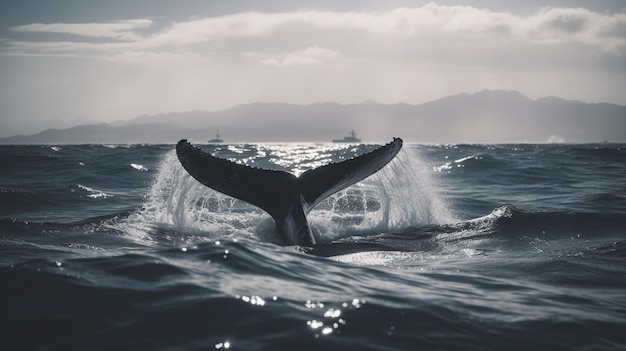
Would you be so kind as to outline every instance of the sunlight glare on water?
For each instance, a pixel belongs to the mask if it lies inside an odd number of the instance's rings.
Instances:
[[[286,144],[284,145],[275,145],[261,146],[261,150],[267,150],[266,152],[272,156],[268,160],[272,165],[276,165],[285,170],[297,176],[299,176],[307,170],[317,168],[335,162],[333,159],[333,154],[342,147],[337,145],[329,144]]]

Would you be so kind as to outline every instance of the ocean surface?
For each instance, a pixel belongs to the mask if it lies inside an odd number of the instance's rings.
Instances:
[[[382,171],[322,202],[308,216],[319,245],[311,248],[281,245],[270,216],[253,206],[212,191],[196,182],[181,168],[172,145],[110,145],[0,146],[0,350],[626,350],[626,144],[552,145],[407,145]],[[312,167],[340,161],[374,149],[375,145],[306,144],[200,145],[214,155],[257,167],[280,169],[299,174]]]

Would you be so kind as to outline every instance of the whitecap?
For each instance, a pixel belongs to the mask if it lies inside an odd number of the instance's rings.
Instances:
[[[106,198],[113,197],[114,195],[103,192],[103,191],[92,188],[79,184],[77,184],[77,187],[82,190],[86,191],[88,193],[86,196],[93,199]]]
[[[140,164],[130,163],[131,167],[137,170],[147,172],[149,169],[144,166]]]

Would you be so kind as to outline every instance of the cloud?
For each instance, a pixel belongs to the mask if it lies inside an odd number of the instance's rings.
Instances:
[[[132,42],[134,50],[159,52],[168,51],[213,54],[221,52],[237,52],[251,51],[250,47],[275,53],[302,50],[318,45],[336,52],[345,51],[349,54],[362,55],[371,55],[379,42],[383,47],[400,46],[408,47],[420,45],[426,48],[465,42],[469,46],[488,46],[493,44],[492,40],[512,40],[520,44],[535,44],[574,43],[598,48],[605,51],[620,51],[626,47],[626,14],[606,14],[578,8],[548,8],[530,16],[518,16],[508,13],[475,8],[470,6],[441,6],[432,3],[415,8],[401,8],[381,13],[307,11],[280,13],[243,13],[174,23],[159,31],[144,36],[140,31],[153,26],[153,20],[141,19],[99,23],[70,24],[66,23],[46,24],[35,24],[13,27],[13,31],[58,33],[97,38],[108,38]],[[58,42],[59,50],[72,50],[68,42]],[[55,42],[47,42],[52,45],[38,47],[43,51],[50,49]],[[101,42],[90,48],[98,51],[97,45],[112,49]],[[81,50],[86,48],[77,42],[77,48]],[[126,51],[130,48],[119,46],[119,50]],[[114,56],[120,53],[108,51]]]
[[[141,36],[136,33],[135,30],[150,27],[154,21],[147,19],[135,19],[133,20],[125,20],[106,23],[57,23],[47,24],[37,23],[13,27],[11,29],[18,32],[55,33],[98,38],[110,38],[122,40],[135,41],[140,40]]]
[[[626,47],[626,14],[620,13],[612,15],[594,12],[581,8],[552,8],[543,10],[522,23],[524,33],[529,39],[540,43],[553,44],[574,43],[596,48],[608,52],[623,52]]]
[[[269,58],[260,60],[261,63],[272,66],[281,66],[285,67],[290,66],[304,66],[324,64],[331,64],[341,57],[340,53],[336,51],[328,49],[316,45],[311,47],[286,54],[284,58]]]
[[[549,30],[560,33],[576,34],[583,31],[588,24],[592,22],[591,18],[593,15],[590,11],[582,9],[551,9],[538,16],[542,26]]]

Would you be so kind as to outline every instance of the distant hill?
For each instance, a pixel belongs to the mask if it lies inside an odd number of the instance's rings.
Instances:
[[[49,128],[58,128],[56,129],[68,128],[79,125],[97,123],[84,117],[77,117],[69,120],[57,120],[53,119],[41,121],[34,121],[0,122],[0,138],[16,135],[30,135]]]
[[[5,144],[80,144],[103,143],[168,143],[184,135],[182,132],[168,123],[143,123],[131,124],[121,127],[115,127],[104,123],[99,124],[94,124],[82,125],[64,129],[48,129],[36,134],[28,136],[15,136],[0,139],[0,143]]]
[[[208,112],[198,111],[140,116],[134,119],[106,124],[93,124],[64,129],[49,129],[33,135],[1,138],[0,143],[6,144],[134,143],[173,143],[184,137],[194,142],[205,142],[214,136],[218,127],[225,142],[325,142],[344,136],[348,130],[355,129],[364,142],[382,142],[399,135],[409,142],[428,143],[510,143],[561,140],[568,142],[626,142],[626,106],[605,103],[593,104],[550,97],[533,100],[516,91],[484,90],[473,94],[460,94],[418,105],[400,104],[383,104],[368,100],[360,104],[345,105],[333,103],[319,103],[308,105],[296,105],[281,103],[256,103],[241,105],[222,111]]]

